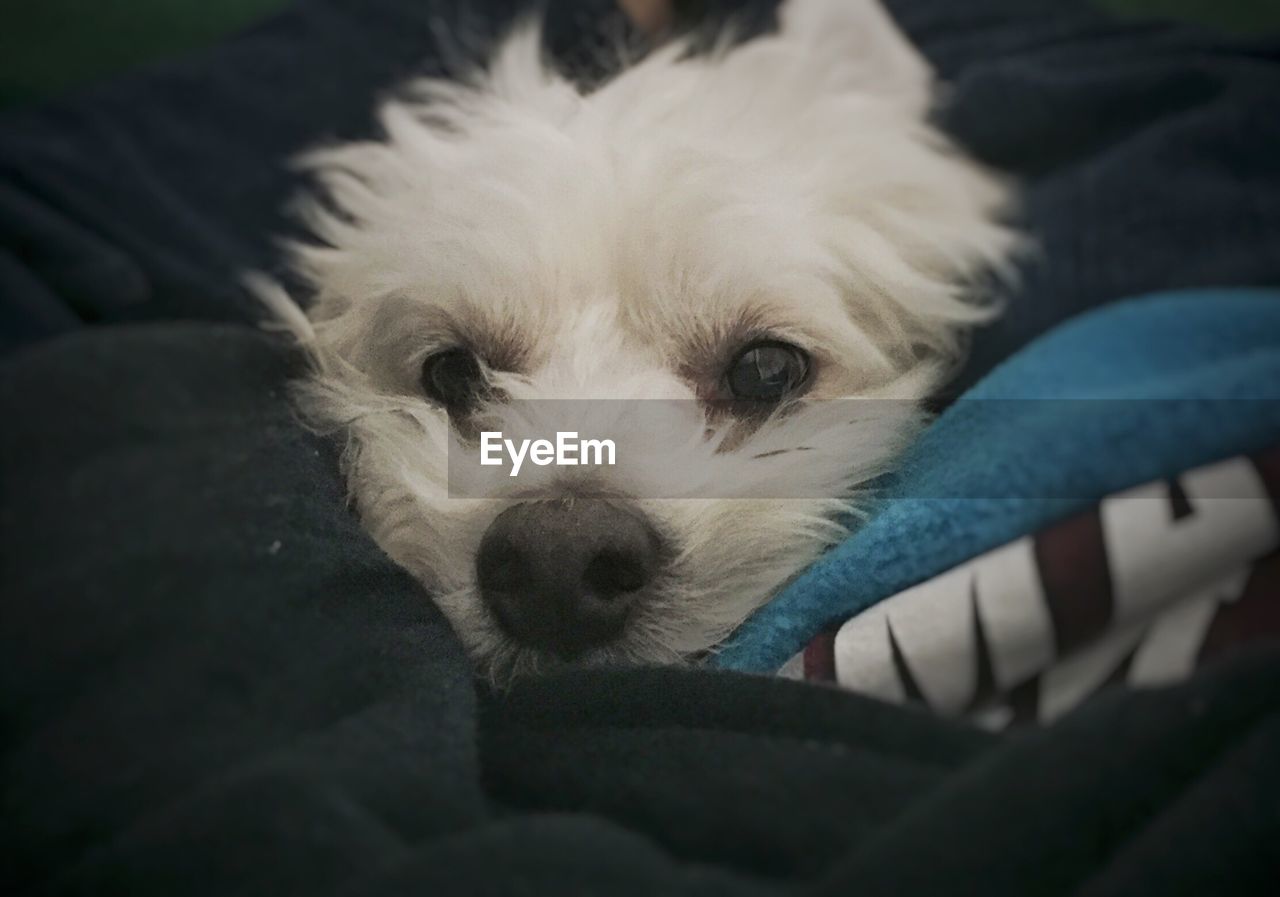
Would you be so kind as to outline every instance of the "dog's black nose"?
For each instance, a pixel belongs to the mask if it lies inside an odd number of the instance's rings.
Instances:
[[[521,643],[571,659],[618,638],[635,606],[659,571],[661,540],[640,510],[626,502],[591,499],[519,503],[500,514],[485,532],[477,556],[477,579],[482,599],[505,632]]]

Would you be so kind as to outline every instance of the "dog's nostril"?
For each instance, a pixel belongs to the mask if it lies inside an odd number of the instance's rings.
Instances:
[[[588,564],[583,574],[584,584],[600,598],[611,599],[621,595],[637,591],[647,585],[650,577],[644,558],[633,554],[612,550],[605,550],[596,554]]]
[[[479,593],[499,626],[517,641],[571,658],[616,639],[624,630],[632,612],[656,574],[660,552],[660,541],[640,511],[626,503],[581,499],[571,502],[529,502],[510,507],[495,519],[482,539],[476,562]]]
[[[485,579],[490,586],[502,588],[515,588],[526,582],[528,565],[520,552],[508,543],[501,542],[491,548],[485,564]]]

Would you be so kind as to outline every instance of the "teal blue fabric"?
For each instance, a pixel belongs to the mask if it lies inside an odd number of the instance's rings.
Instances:
[[[745,624],[713,661],[723,667],[762,672],[776,669],[826,626],[847,618],[900,591],[1096,502],[1102,496],[1230,456],[1262,450],[1280,441],[1280,290],[1192,290],[1125,301],[1070,321],[1022,350],[976,385],[934,422],[905,458],[896,476],[882,485],[883,498],[868,522],[811,568]]]

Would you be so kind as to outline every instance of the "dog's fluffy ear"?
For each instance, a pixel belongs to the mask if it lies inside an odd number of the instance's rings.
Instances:
[[[484,88],[491,94],[519,108],[538,111],[555,119],[567,114],[577,107],[580,98],[572,85],[548,63],[540,20],[529,19],[518,24],[501,44],[482,80]]]
[[[892,97],[923,115],[928,109],[932,93],[933,74],[928,64],[904,36],[879,0],[786,0],[779,12],[781,38],[803,44],[810,61],[824,66],[827,89],[868,91]]]
[[[391,118],[409,110],[420,125],[442,127],[446,131],[466,131],[478,121],[493,121],[492,114],[500,110],[502,115],[558,123],[568,118],[579,107],[582,98],[573,84],[555,69],[548,58],[543,41],[542,20],[536,17],[527,17],[519,20],[492,48],[484,63],[478,64],[466,58],[466,51],[455,51],[449,77],[424,79],[411,82],[402,93],[383,106],[383,122],[390,134],[393,130]]]

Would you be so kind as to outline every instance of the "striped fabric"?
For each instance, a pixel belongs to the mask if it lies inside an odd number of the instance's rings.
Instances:
[[[1280,448],[1256,456],[1240,457],[1192,470],[1171,481],[1153,483],[1110,496],[1089,511],[1008,544],[901,593],[819,635],[781,670],[783,675],[822,682],[896,702],[917,701],[942,714],[966,716],[991,727],[1052,721],[1107,685],[1150,686],[1181,680],[1207,661],[1259,639],[1280,639]]]

